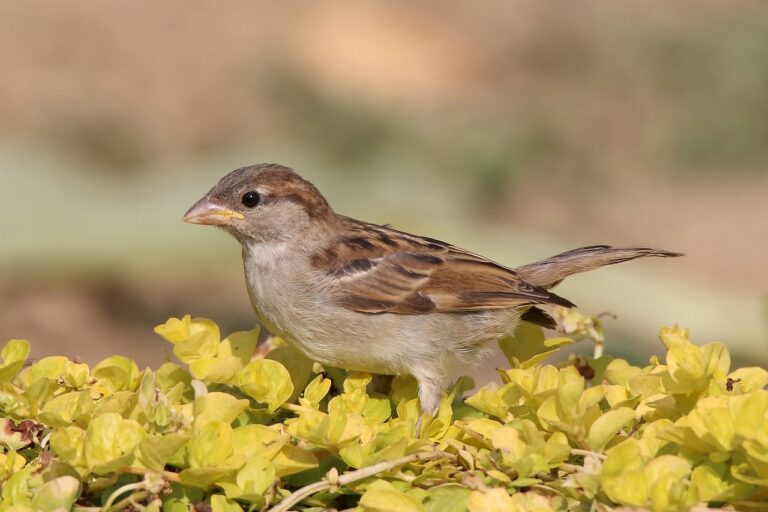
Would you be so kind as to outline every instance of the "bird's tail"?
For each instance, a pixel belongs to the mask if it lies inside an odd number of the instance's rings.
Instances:
[[[684,254],[675,252],[643,247],[617,248],[605,245],[598,245],[576,249],[559,254],[546,259],[519,267],[515,269],[526,282],[544,288],[551,288],[570,275],[595,269],[601,267],[647,256],[664,257],[678,257]]]

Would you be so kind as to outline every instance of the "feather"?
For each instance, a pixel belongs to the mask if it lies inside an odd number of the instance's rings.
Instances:
[[[423,314],[433,312],[445,312],[452,313],[515,308],[528,305],[548,303],[571,307],[571,302],[523,280],[517,272],[485,258],[435,239],[415,236],[383,226],[374,225],[348,219],[347,229],[326,247],[322,257],[313,260],[314,266],[337,278],[336,286],[340,304],[349,309],[367,313]]]
[[[519,267],[515,269],[522,278],[534,285],[549,289],[553,287],[570,275],[595,269],[601,267],[631,260],[636,258],[652,256],[657,257],[678,257],[684,255],[680,253],[644,247],[617,248],[606,245],[596,245],[572,250],[556,255],[546,259]]]

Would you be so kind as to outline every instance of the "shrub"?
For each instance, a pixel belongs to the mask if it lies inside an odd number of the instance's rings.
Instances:
[[[15,511],[73,509],[199,511],[355,509],[366,511],[504,511],[588,509],[596,505],[642,507],[658,511],[687,510],[699,505],[768,508],[768,372],[759,368],[730,369],[729,353],[723,344],[694,345],[683,328],[662,328],[660,338],[667,351],[665,361],[655,357],[643,369],[609,356],[575,356],[555,365],[543,362],[559,348],[583,336],[603,341],[599,321],[565,310],[558,312],[568,337],[546,339],[540,329],[523,323],[511,338],[500,341],[511,368],[499,371],[501,383],[487,385],[465,400],[460,399],[472,383],[462,378],[445,398],[435,418],[426,420],[418,437],[414,428],[420,412],[414,381],[408,377],[373,383],[371,375],[319,367],[280,342],[266,357],[252,359],[259,330],[233,333],[221,341],[217,324],[202,318],[171,319],[154,330],[170,343],[181,365],[171,362],[142,371],[128,358],[114,355],[93,367],[54,355],[27,365],[29,343],[13,339],[3,347],[0,368],[0,441],[5,449],[0,455],[3,509]]]

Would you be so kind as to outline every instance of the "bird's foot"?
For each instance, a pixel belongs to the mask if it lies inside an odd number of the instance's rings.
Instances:
[[[421,435],[421,428],[424,423],[424,419],[427,414],[426,412],[422,412],[419,416],[414,428],[414,437],[419,438]]]

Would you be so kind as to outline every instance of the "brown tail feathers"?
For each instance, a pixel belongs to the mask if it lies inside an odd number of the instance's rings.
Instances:
[[[643,247],[617,248],[605,245],[597,245],[577,249],[565,252],[540,261],[519,267],[515,269],[526,282],[544,288],[551,288],[570,275],[595,269],[601,267],[626,261],[641,257],[653,256],[658,257],[678,257],[684,254],[675,252]]]

